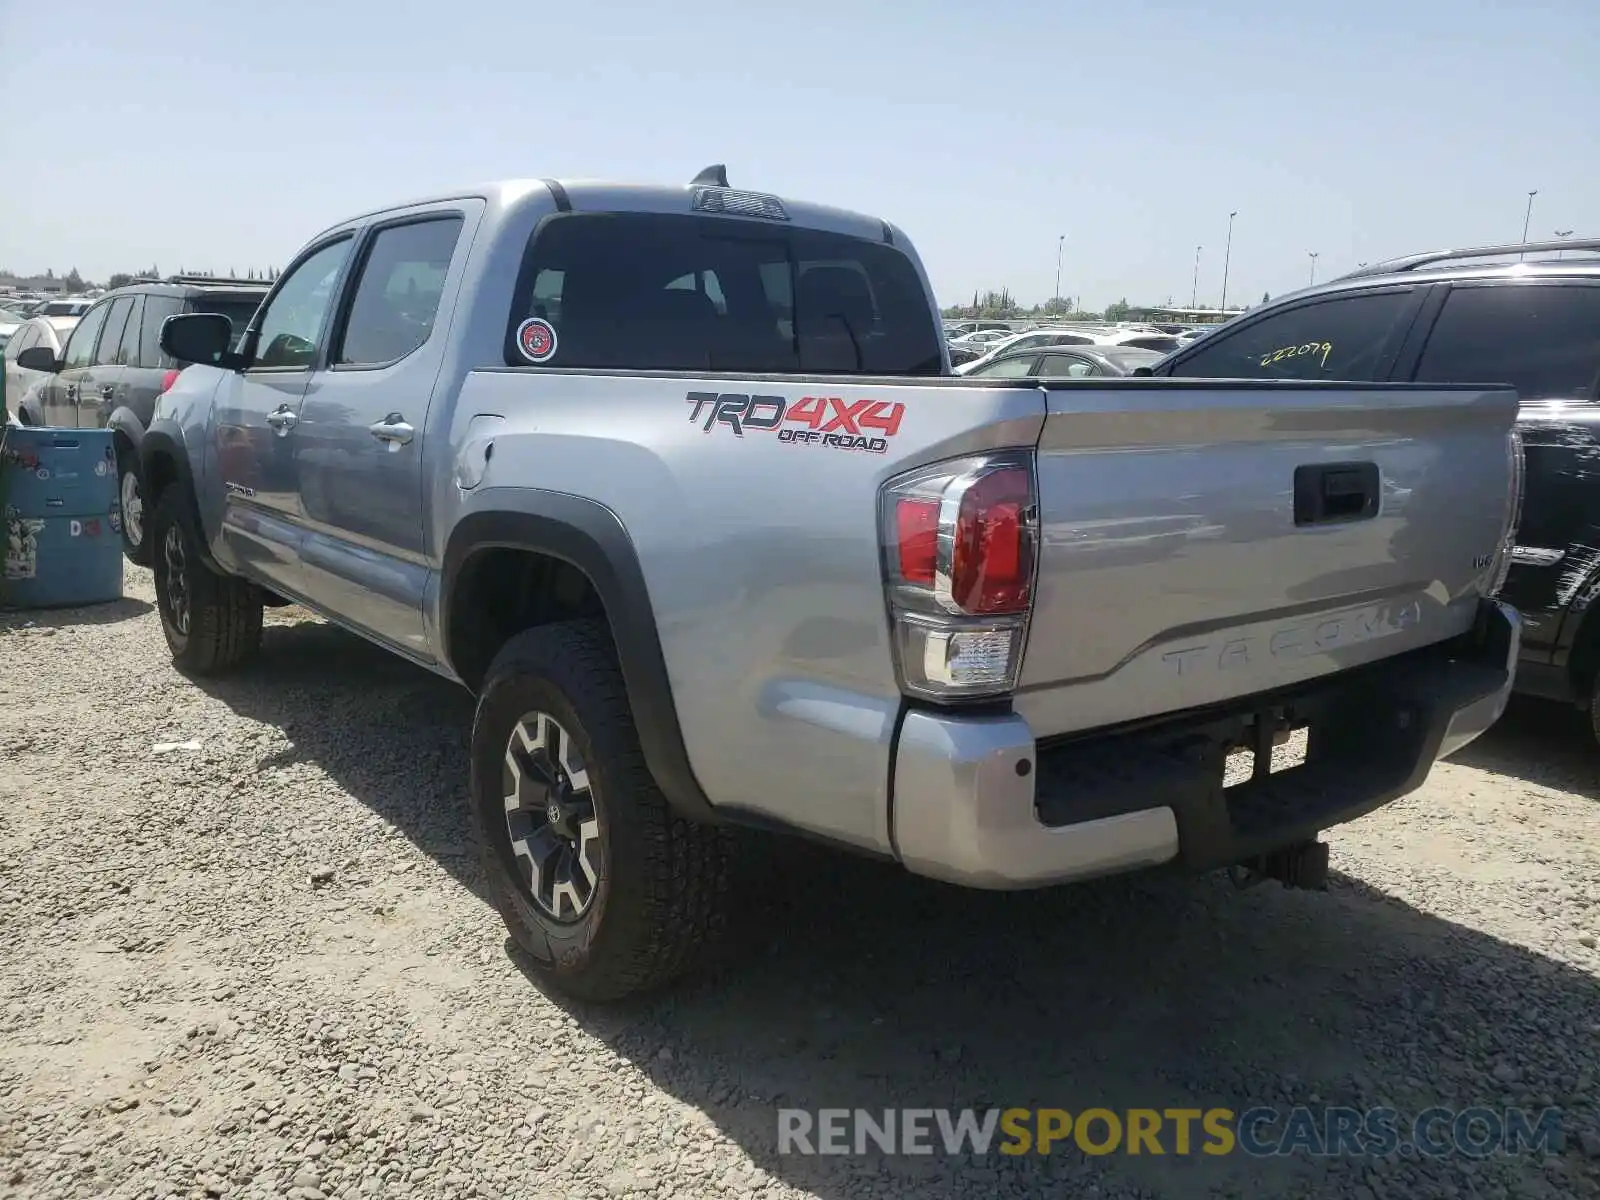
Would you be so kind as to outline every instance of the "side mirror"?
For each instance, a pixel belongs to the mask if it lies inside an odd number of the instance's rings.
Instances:
[[[41,345],[27,348],[20,352],[13,361],[19,368],[56,374],[62,370],[62,362],[49,347]]]
[[[160,333],[160,346],[164,352],[180,362],[211,365],[229,369],[238,369],[243,366],[243,358],[229,349],[234,337],[232,325],[227,317],[219,314],[195,313],[168,317],[163,323]]]
[[[1132,370],[1131,375],[1138,377],[1150,377],[1154,375],[1153,369],[1148,366],[1139,366]]]

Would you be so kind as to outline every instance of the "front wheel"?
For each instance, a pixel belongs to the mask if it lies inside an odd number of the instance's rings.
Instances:
[[[180,485],[172,485],[162,491],[146,533],[154,548],[153,567],[157,605],[165,636],[174,661],[181,670],[198,675],[218,675],[247,661],[258,652],[261,640],[263,607],[259,591],[248,581],[214,572],[202,559],[200,537],[190,501]]]
[[[133,564],[146,567],[151,566],[151,556],[147,536],[147,526],[143,497],[143,489],[137,459],[130,449],[118,449],[117,464],[119,476],[119,497],[121,512],[121,536],[124,556]]]
[[[472,811],[485,870],[509,933],[543,977],[560,990],[587,1000],[615,1000],[666,984],[692,968],[722,938],[729,859],[728,833],[719,828],[689,822],[673,813],[645,764],[614,650],[603,622],[573,621],[531,629],[511,639],[493,661],[477,707],[472,738]]]

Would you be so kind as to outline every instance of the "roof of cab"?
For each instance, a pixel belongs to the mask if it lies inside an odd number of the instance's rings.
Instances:
[[[729,213],[730,218],[826,230],[893,243],[904,238],[888,221],[841,208],[792,199],[749,188],[732,187],[720,190],[709,184],[654,185],[583,178],[563,179],[539,179],[527,178],[490,182],[419,197],[351,216],[325,228],[317,237],[388,213],[469,198],[481,198],[506,215],[527,204],[551,202],[575,212],[613,212],[692,213],[696,193],[705,188],[778,201],[787,217],[786,221]]]

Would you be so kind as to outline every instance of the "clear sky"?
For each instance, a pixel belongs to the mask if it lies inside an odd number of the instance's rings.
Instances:
[[[1228,295],[1252,302],[1305,284],[1315,250],[1320,279],[1364,261],[1425,248],[1520,238],[1528,189],[1537,189],[1530,236],[1600,231],[1600,0],[1546,0],[1538,5],[1430,0],[1047,4],[1031,0],[813,0],[783,7],[752,0],[413,3],[403,0],[0,0],[0,55],[8,120],[0,168],[0,266],[22,271],[76,267],[91,279],[119,270],[282,266],[307,236],[352,213],[458,184],[545,175],[684,182],[708,162],[726,161],[733,184],[860,209],[896,221],[915,239],[945,305],[1003,285],[1027,303],[1053,294],[1058,235],[1066,234],[1061,291],[1091,306],[1189,299],[1197,244],[1201,302],[1218,300],[1229,211],[1237,210]]]

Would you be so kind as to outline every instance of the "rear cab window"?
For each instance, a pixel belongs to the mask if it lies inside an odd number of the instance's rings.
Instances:
[[[942,334],[915,268],[903,252],[881,241],[718,216],[629,213],[599,214],[576,213],[547,218],[536,231],[525,254],[506,335],[505,360],[510,365],[607,369],[882,375],[937,375],[943,371]]]
[[[1385,380],[1420,300],[1420,287],[1333,295],[1264,315],[1234,331],[1211,334],[1162,374],[1185,377],[1255,379],[1314,379],[1368,382]]]

